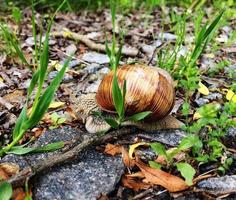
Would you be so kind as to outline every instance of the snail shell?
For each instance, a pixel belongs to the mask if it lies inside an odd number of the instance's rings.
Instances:
[[[124,81],[125,79],[126,81],[125,112],[126,115],[133,115],[133,114],[145,111],[151,111],[151,113],[147,120],[153,121],[164,117],[168,115],[172,109],[174,104],[175,94],[174,92],[173,81],[169,73],[162,69],[157,67],[151,67],[138,64],[134,65],[125,65],[117,69],[117,73],[119,88],[123,87]],[[114,73],[114,71],[110,71],[104,78],[99,86],[98,91],[96,95],[96,100],[101,109],[108,112],[115,112],[115,109],[112,97],[112,84]]]

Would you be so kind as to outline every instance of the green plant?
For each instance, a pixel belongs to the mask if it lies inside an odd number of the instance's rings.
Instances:
[[[52,17],[47,30],[46,34],[46,38],[42,50],[39,50],[40,54],[40,59],[38,68],[33,75],[27,93],[27,97],[26,102],[16,122],[13,132],[13,141],[8,145],[0,149],[0,156],[9,151],[15,146],[24,135],[27,130],[35,126],[41,119],[47,110],[51,101],[53,100],[54,94],[60,83],[64,75],[66,69],[69,63],[70,58],[65,62],[62,68],[54,79],[48,87],[43,92],[43,87],[45,80],[49,58],[49,47],[48,43],[49,39],[49,35],[53,21],[54,17],[61,7],[65,4],[66,0],[64,0],[58,8]],[[33,103],[31,111],[29,115],[27,113],[27,109],[32,93],[37,85],[37,91]],[[19,52],[19,55],[22,60],[25,60],[24,54],[19,47],[17,42],[9,38],[17,53]],[[2,30],[7,37],[11,36],[10,32],[5,26],[1,25]],[[33,23],[33,31],[35,28],[35,23]],[[37,46],[37,44],[34,45]],[[33,14],[34,16],[34,11]]]
[[[22,14],[19,8],[17,7],[13,7],[12,10],[12,16],[14,20],[16,23],[17,24],[19,25],[21,21],[22,17]]]
[[[49,128],[50,129],[54,129],[61,125],[62,124],[66,121],[66,118],[64,117],[59,116],[55,111],[54,113],[50,115],[52,122],[52,123]]]
[[[225,136],[227,129],[231,127],[236,126],[236,122],[234,121],[232,116],[236,116],[236,104],[232,101],[230,101],[221,106],[218,104],[208,104],[198,109],[197,111],[200,115],[200,119],[191,125],[183,127],[185,131],[198,135],[205,128],[205,135],[201,137],[201,145],[198,146],[198,148],[192,148],[192,154],[197,161],[203,163],[210,161],[215,161],[222,156],[225,149],[227,148],[222,144],[220,139]]]
[[[183,152],[192,148],[198,148],[202,145],[200,140],[198,136],[191,134],[190,134],[181,141],[177,148],[171,149],[171,151],[167,151],[164,146],[160,143],[154,142],[156,143],[151,143],[150,145],[152,149],[157,155],[162,156],[163,156],[169,167],[170,166],[176,166],[178,171],[180,171],[181,175],[185,178],[186,182],[188,185],[192,185],[192,180],[196,172],[194,168],[186,162],[183,162],[175,163],[173,159],[174,159],[175,156],[181,152]],[[160,168],[161,166],[160,164],[153,161],[149,161],[149,165],[154,168]]]
[[[11,184],[10,184],[6,182],[2,182],[0,185],[0,199],[3,200],[10,200],[11,197],[13,192]]]

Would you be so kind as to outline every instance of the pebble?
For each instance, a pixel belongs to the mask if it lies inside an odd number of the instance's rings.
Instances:
[[[100,65],[96,63],[93,63],[89,65],[84,68],[84,71],[88,73],[88,74],[92,74],[97,72],[100,68],[101,66]]]
[[[106,67],[101,68],[98,72],[100,75],[106,75],[108,72],[109,74],[110,68]]]
[[[83,59],[84,61],[92,63],[105,64],[109,63],[110,61],[109,57],[105,54],[102,54],[94,52],[87,52],[89,53],[85,53],[82,57],[82,61]]]
[[[177,38],[177,36],[171,33],[160,33],[158,34],[158,38],[160,38],[160,39],[169,41],[170,40],[176,40]]]

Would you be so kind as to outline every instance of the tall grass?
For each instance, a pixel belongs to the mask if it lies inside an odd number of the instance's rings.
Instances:
[[[54,96],[55,92],[59,85],[64,75],[66,69],[69,63],[69,59],[67,59],[63,66],[56,76],[52,81],[48,87],[43,91],[43,87],[45,82],[47,69],[49,60],[49,36],[53,20],[56,14],[63,6],[67,2],[64,0],[60,5],[51,18],[47,28],[46,35],[42,50],[37,46],[35,20],[34,12],[34,8],[32,6],[32,23],[35,45],[35,58],[34,58],[37,68],[33,75],[31,80],[30,85],[27,91],[27,97],[26,102],[16,122],[13,132],[13,141],[8,145],[4,147],[0,148],[0,156],[9,151],[15,146],[24,135],[27,130],[35,126],[40,121],[47,110]],[[12,34],[9,29],[5,25],[1,24],[0,27],[6,38],[8,38],[10,43],[13,47],[24,64],[29,65],[29,64],[26,60],[23,52],[20,48],[17,40],[11,38]],[[32,108],[29,115],[27,113],[27,109],[29,105],[29,100],[31,99],[32,93],[36,89],[36,94],[34,98]],[[40,48],[42,44],[39,44]]]

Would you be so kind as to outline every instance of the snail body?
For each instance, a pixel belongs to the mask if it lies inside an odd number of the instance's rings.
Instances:
[[[126,115],[132,115],[141,112],[146,111],[150,111],[152,112],[147,119],[149,121],[155,121],[163,118],[169,114],[172,109],[174,105],[175,94],[174,92],[173,81],[170,75],[164,70],[160,68],[154,67],[145,66],[145,65],[136,64],[134,65],[125,65],[117,69],[118,83],[121,89],[125,80],[126,80],[125,112]],[[104,111],[114,113],[115,109],[112,97],[112,83],[114,75],[114,71],[111,71],[104,77],[98,89],[96,96],[96,101],[99,107]]]

